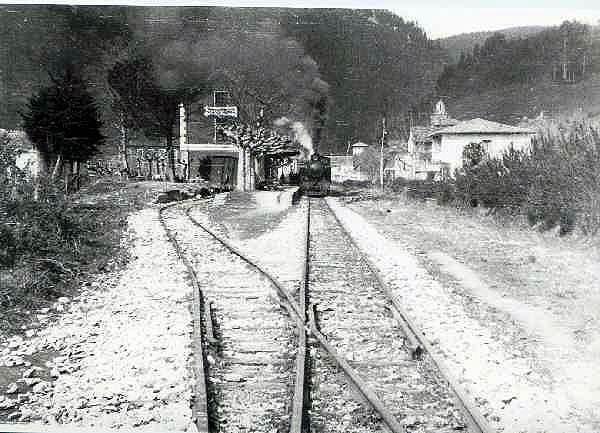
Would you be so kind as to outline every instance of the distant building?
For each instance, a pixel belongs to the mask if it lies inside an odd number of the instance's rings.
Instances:
[[[351,146],[352,155],[329,155],[331,166],[331,181],[340,183],[346,180],[362,181],[370,180],[368,174],[362,171],[358,162],[358,158],[369,146],[368,144],[361,142],[357,142]]]
[[[352,155],[353,157],[357,157],[362,154],[369,145],[365,143],[361,142],[357,142],[352,145]]]
[[[446,111],[445,105],[441,99],[436,104],[433,112],[430,116],[430,124],[427,126],[417,126],[411,127],[408,142],[408,155],[405,155],[401,162],[410,170],[409,178],[414,179],[424,179],[432,175],[429,173],[435,173],[439,171],[439,164],[433,161],[432,150],[432,146],[433,142],[431,134],[436,131],[446,127],[456,125],[459,121],[450,117]]]
[[[398,140],[389,140],[387,150],[388,160],[384,165],[384,179],[388,182],[400,178],[409,178],[411,174],[410,155],[409,155],[406,142],[402,142]]]
[[[498,157],[512,147],[517,150],[523,150],[529,148],[535,135],[535,131],[525,128],[512,126],[478,118],[461,122],[456,125],[437,130],[429,134],[432,140],[432,163],[438,164],[440,173],[444,176],[453,175],[454,171],[463,166],[463,150],[469,143],[478,143],[482,145],[485,153],[491,157]]]
[[[16,166],[22,170],[26,170],[30,175],[34,176],[38,174],[39,166],[39,154],[25,132],[20,130],[6,130],[0,129],[0,134],[6,134],[9,140],[19,148],[20,152],[16,159]]]
[[[236,125],[237,107],[233,104],[228,91],[214,91],[212,101],[207,98],[185,106],[182,103],[179,107],[179,137],[178,160],[182,170],[182,178],[192,181],[201,179],[208,182],[212,185],[235,190],[253,190],[263,182],[283,178],[289,179],[291,173],[297,170],[297,165],[293,158],[301,152],[301,148],[290,140],[284,144],[267,138],[262,141],[261,148],[250,150],[250,144],[254,145],[258,143],[237,143],[235,136],[227,135],[226,128]],[[256,129],[261,129],[262,113],[257,120]]]
[[[410,128],[407,154],[398,156],[398,164],[402,164],[409,179],[417,179],[438,178],[446,176],[452,176],[455,170],[462,167],[463,163],[462,156],[464,148],[471,143],[481,143],[485,151],[491,156],[498,156],[512,146],[516,149],[522,149],[530,144],[536,132],[532,129],[507,125],[478,118],[465,121],[459,121],[448,116],[443,101],[439,100],[436,105],[434,111],[430,117],[430,124],[426,126],[415,126]]]

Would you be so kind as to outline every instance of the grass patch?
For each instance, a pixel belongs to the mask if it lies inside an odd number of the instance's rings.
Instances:
[[[129,213],[144,207],[159,186],[153,183],[131,183],[119,179],[105,178],[93,183],[75,195],[38,202],[25,199],[4,201],[0,215],[3,223],[0,235],[3,241],[0,250],[0,331],[11,334],[20,332],[22,326],[30,322],[39,309],[50,306],[59,296],[74,296],[83,282],[90,279],[94,274],[111,271],[127,262],[127,252],[121,246],[122,232],[127,229],[127,217]]]

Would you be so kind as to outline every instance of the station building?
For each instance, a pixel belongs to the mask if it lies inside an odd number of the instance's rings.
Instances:
[[[216,91],[211,98],[186,105],[179,105],[179,145],[178,160],[182,166],[183,176],[187,181],[201,180],[208,181],[211,185],[231,190],[247,191],[252,190],[265,181],[277,179],[283,174],[289,174],[290,168],[286,170],[282,161],[287,161],[287,165],[292,165],[291,157],[301,152],[293,146],[272,148],[266,146],[257,152],[252,152],[245,146],[237,144],[235,140],[220,132],[223,128],[233,125],[237,119],[237,108],[231,102],[227,91]]]

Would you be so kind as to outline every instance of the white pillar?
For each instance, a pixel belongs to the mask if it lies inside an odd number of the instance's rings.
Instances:
[[[179,108],[179,162],[184,162],[187,167],[187,179],[188,181],[190,176],[189,167],[189,157],[186,145],[187,143],[187,129],[186,112],[183,103],[179,103]]]
[[[245,191],[245,178],[244,174],[245,168],[245,152],[244,148],[238,147],[237,171],[236,176],[236,191]]]
[[[246,191],[250,191],[254,190],[254,170],[255,172],[254,162],[255,158],[252,155],[250,151],[246,152],[246,174],[247,178]]]
[[[179,105],[179,136],[180,150],[186,143],[187,128],[186,119],[186,115],[185,108],[182,102]]]

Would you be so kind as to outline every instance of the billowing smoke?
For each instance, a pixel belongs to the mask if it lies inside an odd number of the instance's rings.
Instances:
[[[287,127],[293,131],[294,139],[301,145],[303,149],[303,153],[302,157],[305,159],[309,159],[314,152],[312,138],[303,123],[299,121],[292,121],[286,117],[282,117],[274,121],[274,125],[278,127]]]

